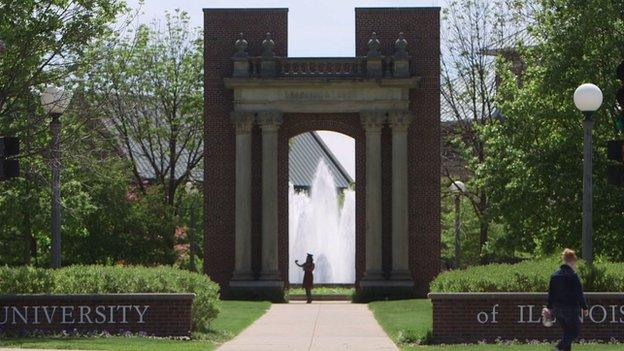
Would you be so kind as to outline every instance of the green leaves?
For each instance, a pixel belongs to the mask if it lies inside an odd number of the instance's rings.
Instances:
[[[139,168],[163,188],[167,204],[178,207],[176,193],[178,186],[186,182],[194,168],[199,166],[203,155],[202,81],[203,65],[201,31],[189,28],[189,17],[184,11],[176,10],[173,14],[167,13],[165,25],[155,22],[150,25],[140,25],[133,35],[114,33],[98,42],[89,53],[90,57],[98,58],[90,69],[81,74],[85,82],[86,94],[91,113],[99,117],[110,129],[113,136],[119,140],[119,145],[135,167]]]
[[[39,98],[32,92],[39,90],[43,85],[68,81],[73,78],[70,74],[82,63],[84,47],[108,30],[108,25],[122,12],[127,9],[122,1],[112,0],[100,0],[86,1],[64,0],[53,1],[41,0],[7,0],[0,3],[0,38],[5,41],[7,51],[0,61],[0,122],[10,116],[19,116],[31,112],[24,108]]]
[[[506,226],[509,242],[518,243],[525,252],[553,253],[565,246],[580,248],[582,189],[582,114],[573,106],[572,95],[577,86],[586,82],[594,82],[604,91],[604,104],[597,113],[594,131],[594,246],[597,253],[613,259],[624,259],[624,253],[621,249],[622,228],[624,224],[624,191],[606,184],[606,142],[617,137],[614,127],[616,78],[614,69],[624,57],[624,37],[613,34],[624,31],[624,2],[613,0],[580,1],[562,0],[544,0],[536,15],[537,22],[530,32],[536,37],[536,45],[521,51],[527,68],[519,81],[504,65],[499,65],[501,82],[498,88],[497,106],[506,118],[504,122],[497,122],[481,131],[489,153],[480,177],[486,188],[492,204],[491,214]]]

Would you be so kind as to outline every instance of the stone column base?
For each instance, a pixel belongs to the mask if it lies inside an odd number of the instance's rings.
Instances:
[[[246,300],[265,300],[273,302],[285,302],[284,291],[284,283],[280,280],[231,280],[227,294],[226,293],[228,299]]]
[[[254,275],[252,271],[246,271],[236,272],[236,270],[233,274],[231,281],[250,281],[254,280]],[[232,283],[230,283],[231,287]]]
[[[355,302],[367,302],[381,300],[393,300],[414,298],[416,294],[413,280],[361,280],[355,294],[354,299]]]
[[[273,271],[262,271],[260,275],[259,280],[266,281],[279,281],[281,282],[280,278],[280,274],[279,271],[275,270],[271,270]]]
[[[372,270],[367,270],[364,274],[362,281],[376,282],[383,281],[385,280],[384,273],[380,270],[374,270],[370,269]]]
[[[408,281],[413,285],[412,277],[410,271],[406,270],[394,270],[390,272],[390,277],[389,279],[393,281]]]

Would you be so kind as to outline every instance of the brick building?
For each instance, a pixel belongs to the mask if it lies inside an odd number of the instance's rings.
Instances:
[[[224,294],[268,292],[280,294],[288,283],[288,140],[298,134],[316,130],[330,130],[354,137],[356,144],[356,251],[356,287],[360,292],[372,291],[386,295],[408,292],[424,296],[432,279],[439,272],[440,231],[440,125],[439,8],[356,8],[356,58],[288,58],[288,9],[205,9],[205,18],[205,248],[204,271],[224,288]]]

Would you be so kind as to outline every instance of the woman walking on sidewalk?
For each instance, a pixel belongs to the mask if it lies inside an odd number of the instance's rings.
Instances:
[[[558,351],[567,351],[571,350],[572,342],[579,336],[581,323],[580,322],[580,315],[581,309],[584,316],[588,316],[588,307],[584,296],[581,282],[576,272],[577,266],[577,257],[574,251],[569,249],[565,249],[562,255],[562,264],[559,269],[553,273],[550,280],[547,309],[548,318],[554,316],[563,329],[563,336],[554,349]]]

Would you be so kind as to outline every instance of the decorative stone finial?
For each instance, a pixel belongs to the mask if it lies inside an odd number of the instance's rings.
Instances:
[[[381,54],[380,50],[381,46],[380,41],[378,40],[376,32],[373,32],[369,41],[368,42],[369,51],[367,55],[369,57],[371,57],[380,56]]]
[[[398,38],[395,42],[395,51],[393,57],[393,76],[397,78],[406,78],[410,76],[410,71],[409,54],[407,49],[408,43],[404,36],[404,32],[400,32]]]
[[[244,34],[240,32],[239,38],[235,43],[236,52],[234,56],[235,58],[239,58],[248,57],[247,49],[248,47],[248,41],[244,38]]]
[[[262,44],[263,50],[262,54],[263,58],[271,58],[275,56],[275,54],[273,51],[275,44],[275,43],[272,39],[270,31],[266,33],[266,37],[263,41]]]
[[[408,50],[407,52],[408,43],[406,39],[404,37],[404,33],[400,31],[398,39],[395,42],[395,50],[394,57],[397,58],[407,58],[408,56]]]

